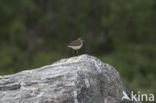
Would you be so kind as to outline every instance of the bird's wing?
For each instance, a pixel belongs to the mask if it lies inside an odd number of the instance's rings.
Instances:
[[[75,46],[80,45],[80,41],[78,40],[74,40],[76,41],[72,41],[69,45],[70,47],[70,45]]]

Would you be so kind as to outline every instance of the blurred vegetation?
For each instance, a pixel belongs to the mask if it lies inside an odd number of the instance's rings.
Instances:
[[[154,0],[93,0],[67,0],[69,1],[61,0],[12,0],[14,1],[6,0],[0,0],[0,70],[0,74],[3,75],[14,73],[27,69],[31,69],[50,64],[53,62],[62,58],[66,58],[72,56],[71,50],[64,45],[75,39],[81,37],[86,41],[84,46],[80,52],[83,54],[88,54],[93,55],[99,57],[102,61],[110,64],[114,66],[120,73],[123,79],[127,86],[133,90],[137,91],[141,91],[144,93],[156,93],[156,47],[156,1]]]

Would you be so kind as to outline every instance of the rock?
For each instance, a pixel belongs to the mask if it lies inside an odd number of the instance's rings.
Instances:
[[[35,69],[23,71],[15,74],[3,76],[0,76],[0,103],[137,103],[135,102],[131,102],[127,100],[121,100],[121,99],[123,95],[123,91],[129,96],[130,94],[126,87],[123,84],[118,73],[115,68],[114,68],[108,64],[103,63],[98,59],[94,57],[87,55],[81,55],[81,56],[69,58],[70,59],[63,59],[50,65]]]

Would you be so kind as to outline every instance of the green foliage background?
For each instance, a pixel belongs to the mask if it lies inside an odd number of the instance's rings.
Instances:
[[[93,55],[99,57],[102,61],[114,66],[119,72],[126,85],[131,89],[136,91],[140,91],[144,93],[156,93],[156,24],[156,0],[88,0],[18,0],[0,0],[0,74],[3,75],[15,73],[27,69],[31,69],[50,64],[62,58],[66,58],[72,56],[71,50],[64,45],[75,39],[81,37],[85,40],[85,44],[81,51],[80,50],[81,54],[88,54]]]

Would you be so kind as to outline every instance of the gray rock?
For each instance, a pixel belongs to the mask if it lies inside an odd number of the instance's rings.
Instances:
[[[121,102],[121,99],[123,95],[123,90],[129,96],[131,95],[130,94],[126,87],[123,84],[118,73],[115,68],[114,68],[108,64],[103,63],[98,59],[94,57],[87,55],[81,55],[81,56],[69,58],[70,59],[63,59],[50,65],[35,69],[23,71],[15,74],[3,76],[0,76],[0,103],[137,103],[135,102],[131,102],[127,100],[122,100]]]

